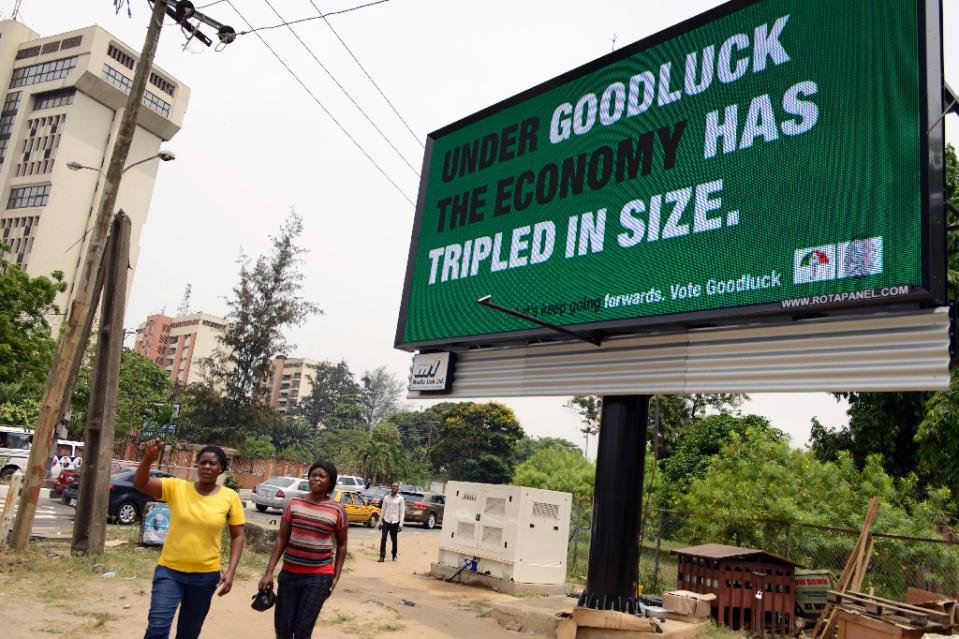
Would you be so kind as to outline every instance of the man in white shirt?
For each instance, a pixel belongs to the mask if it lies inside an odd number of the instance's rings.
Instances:
[[[396,562],[397,554],[397,534],[402,531],[406,508],[405,499],[398,493],[400,485],[394,481],[391,485],[391,492],[383,498],[381,506],[382,516],[381,525],[382,533],[381,538],[379,562],[384,562],[385,558],[387,535],[391,537],[392,549],[392,559]]]

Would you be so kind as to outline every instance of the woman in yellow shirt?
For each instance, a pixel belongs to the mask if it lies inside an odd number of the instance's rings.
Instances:
[[[219,597],[230,591],[243,548],[243,525],[245,521],[242,504],[236,492],[216,483],[218,476],[227,470],[228,461],[223,449],[207,445],[196,458],[198,481],[151,477],[149,473],[154,458],[164,445],[163,440],[157,439],[146,445],[145,453],[135,473],[133,483],[136,488],[150,496],[168,503],[170,511],[170,527],[153,577],[151,602],[145,639],[168,639],[175,611],[180,608],[176,639],[197,639],[216,589],[220,585]],[[230,532],[230,561],[227,570],[221,573],[221,540],[223,529],[228,523]]]

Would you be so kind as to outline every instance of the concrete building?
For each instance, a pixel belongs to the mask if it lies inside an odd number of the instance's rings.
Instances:
[[[203,375],[201,361],[213,354],[219,345],[218,338],[228,326],[226,320],[217,316],[201,313],[191,314],[173,317],[157,314],[151,315],[137,327],[134,350],[158,363],[170,374],[171,380],[182,385],[202,381]]]
[[[62,311],[67,310],[87,246],[88,232],[99,204],[105,174],[119,125],[119,115],[125,105],[132,82],[137,55],[134,50],[97,25],[44,38],[17,21],[0,21],[0,83],[7,87],[0,112],[0,242],[11,248],[2,255],[34,276],[62,270],[69,288],[55,300]],[[127,165],[158,154],[161,143],[169,140],[180,130],[191,89],[156,66],[150,75]],[[139,250],[139,238],[149,210],[159,163],[157,159],[126,170],[117,197],[117,208],[125,211],[132,221],[130,264],[135,267]],[[98,170],[69,170],[67,162],[75,162]]]
[[[311,394],[313,386],[311,379],[323,362],[316,360],[297,358],[277,358],[273,360],[270,378],[264,382],[269,392],[269,405],[282,414],[288,413],[304,398]]]

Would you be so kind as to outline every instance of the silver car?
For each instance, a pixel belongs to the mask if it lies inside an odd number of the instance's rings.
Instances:
[[[272,478],[257,485],[253,490],[252,499],[258,511],[265,512],[269,508],[284,510],[292,497],[300,497],[310,492],[308,481],[302,478],[287,476],[281,476]]]

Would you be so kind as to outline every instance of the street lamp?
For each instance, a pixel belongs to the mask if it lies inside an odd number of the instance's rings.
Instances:
[[[156,159],[166,162],[175,160],[177,156],[171,151],[161,149],[158,153],[129,165],[122,170],[124,172],[140,164]],[[69,170],[78,171],[83,169],[96,171],[102,174],[102,170],[98,168],[84,165],[74,161],[67,161],[66,166]]]

